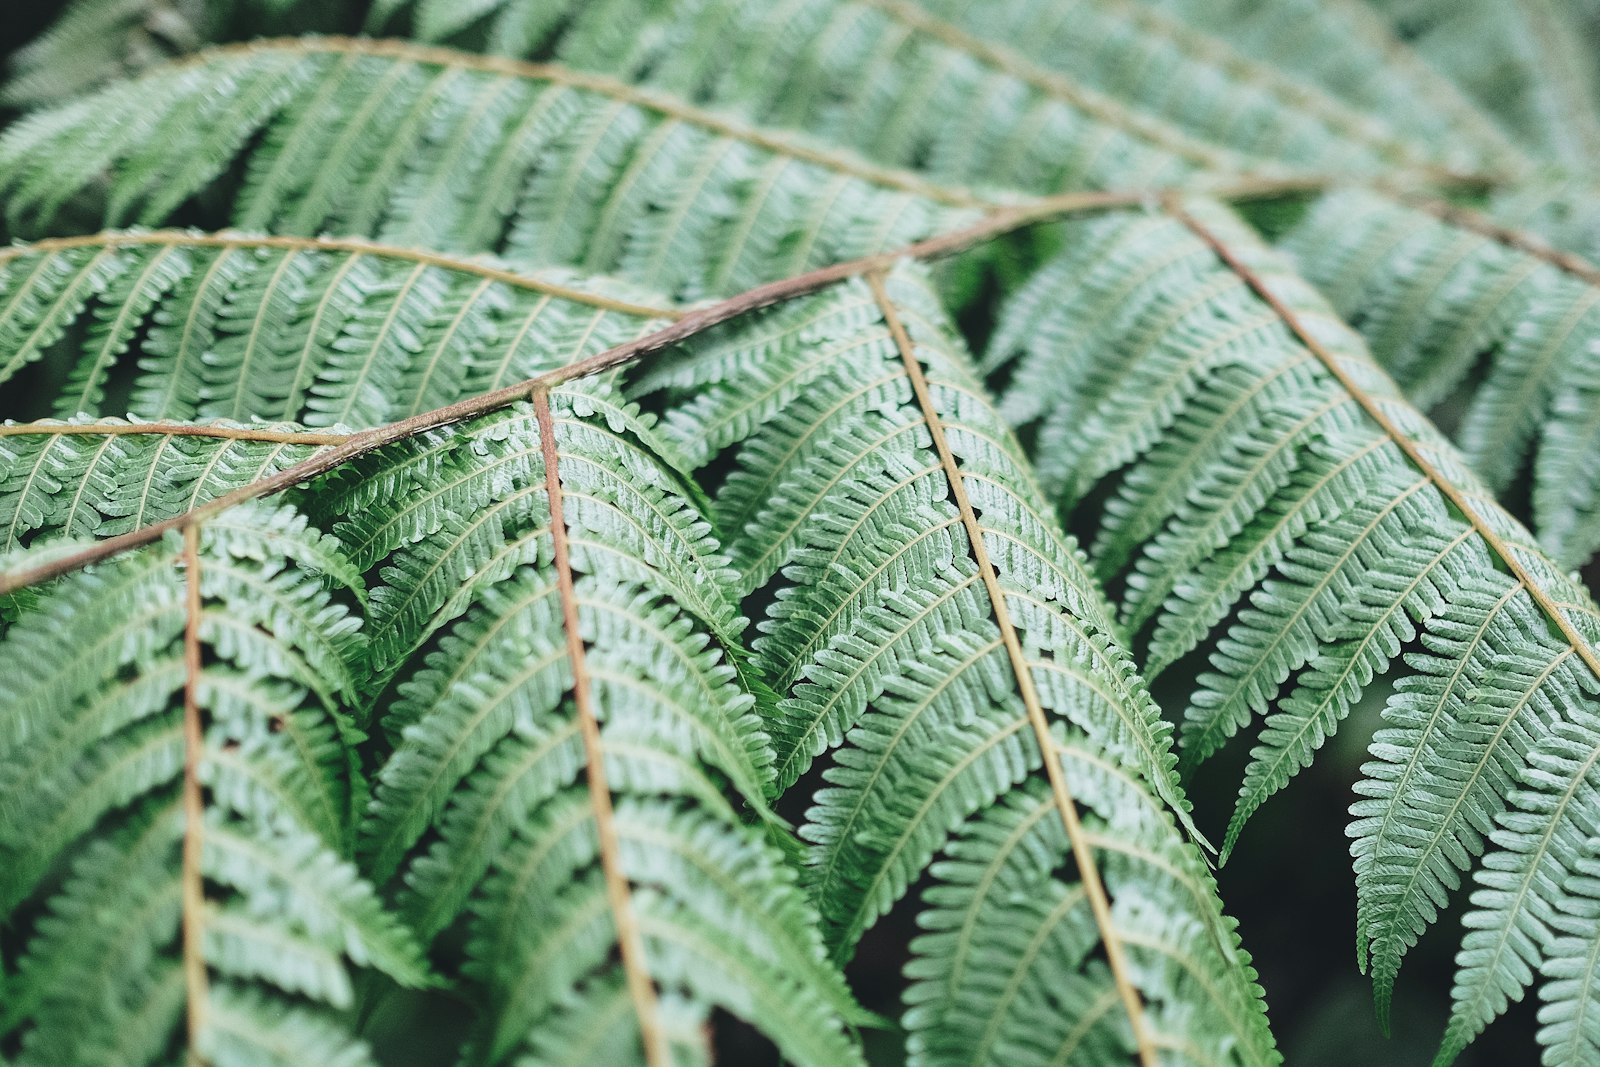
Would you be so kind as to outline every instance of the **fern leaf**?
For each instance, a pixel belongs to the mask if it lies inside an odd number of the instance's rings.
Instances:
[[[26,940],[20,969],[8,980],[1,1029],[21,1043],[21,1063],[159,1062],[179,1031],[197,1054],[219,1064],[259,1062],[295,1046],[355,1063],[368,1061],[350,1023],[352,969],[374,969],[410,986],[432,981],[418,945],[345,858],[362,784],[349,752],[359,732],[345,709],[360,644],[357,622],[334,597],[355,576],[330,542],[289,509],[254,508],[233,513],[213,531],[174,534],[142,553],[61,580],[15,622],[0,645],[0,673],[14,686],[0,754],[0,831],[6,871],[0,903]]]
[[[656,94],[594,75],[386,42],[313,38],[219,49],[78,103],[29,116],[0,138],[0,184],[12,222],[24,231],[47,224],[65,200],[108,171],[115,176],[104,202],[109,222],[158,222],[243,156],[248,176],[232,203],[233,223],[302,234],[332,229],[405,244],[430,241],[442,252],[499,249],[520,265],[581,262],[588,271],[621,271],[676,296],[734,290],[813,266],[897,246],[960,221],[993,202],[794,137],[768,133]],[[58,156],[47,175],[36,170],[43,153]]]
[[[739,808],[765,812],[772,751],[730,659],[742,623],[725,591],[732,577],[673,469],[661,460],[649,421],[601,384],[583,384],[507,412],[376,452],[355,471],[337,534],[372,577],[373,670],[398,695],[384,722],[396,745],[380,772],[362,835],[367,867],[381,880],[403,874],[402,909],[427,938],[458,926],[467,941],[466,975],[487,1005],[472,1038],[477,1055],[496,1063],[528,1050],[553,1062],[582,1062],[580,1050],[599,1055],[589,1028],[598,1012],[626,1033],[604,1039],[622,1063],[705,1058],[703,1023],[714,1006],[757,1025],[797,1064],[860,1062],[840,1022],[863,1017],[821,948],[810,907],[763,828],[743,825]]]
[[[1099,483],[1109,491],[1097,545],[1104,577],[1125,582],[1124,611],[1151,633],[1150,649],[1170,670],[1211,640],[1210,671],[1183,670],[1194,682],[1183,735],[1191,761],[1206,757],[1236,730],[1265,715],[1224,848],[1232,848],[1247,816],[1311,759],[1378,673],[1400,671],[1351,824],[1358,890],[1358,943],[1370,956],[1384,1017],[1399,962],[1470,869],[1479,883],[1459,963],[1455,1012],[1441,1060],[1447,1060],[1530,983],[1554,950],[1545,917],[1559,907],[1588,819],[1575,808],[1533,800],[1552,780],[1539,740],[1552,730],[1580,731],[1592,716],[1600,612],[1470,474],[1464,462],[1399,395],[1355,337],[1313,293],[1224,211],[1199,204],[1176,209],[1175,217],[1128,216],[1085,223],[1085,239],[1113,260],[1143,256],[1153,228],[1166,228],[1173,253],[1105,305],[1092,287],[1052,306],[1045,285],[1075,287],[1079,274],[1117,269],[1066,257],[1069,269],[1046,271],[1018,297],[1018,323],[997,329],[991,367],[1015,366],[1012,389],[1025,390],[1057,369],[1065,414],[1022,393],[1007,406],[1063,456],[1083,459],[1082,470],[1066,465],[1057,482],[1067,503]],[[1251,308],[1265,304],[1280,321],[1228,349]],[[1287,416],[1275,384],[1310,367],[1313,380],[1294,387],[1297,407]],[[1545,983],[1555,1011],[1573,1011],[1570,988]],[[1263,482],[1264,457],[1282,453],[1284,473]],[[1069,399],[1091,367],[1098,373],[1086,400]],[[1219,275],[1247,283],[1242,306],[1235,288],[1212,286]],[[1076,337],[1079,348],[1058,356],[1050,338]],[[1505,893],[1507,870],[1524,877]],[[1398,658],[1418,638],[1425,651]],[[1151,415],[1130,419],[1130,403]]]
[[[0,485],[0,524],[4,524],[6,547],[18,547],[55,536],[106,538],[179,515],[208,500],[285,468],[344,438],[343,434],[320,434],[289,425],[248,426],[232,423],[174,423],[79,417],[71,420],[0,424],[0,463],[6,478]]]
[[[923,916],[932,925],[964,883],[934,857],[971,839],[974,862],[1037,864],[1049,898],[1078,902],[1036,930],[1061,951],[1024,953],[1040,895],[1021,892],[983,902],[988,918],[961,946],[919,941],[909,1025],[914,1048],[980,1058],[1021,1039],[1038,1041],[1044,1058],[1069,1053],[1079,1038],[1120,1058],[1170,1041],[1248,1063],[1273,1060],[1251,971],[1216,903],[1204,862],[1172,817],[1188,820],[1173,774],[1166,729],[1116,641],[1117,630],[1077,555],[1049,518],[1030,509],[1032,476],[992,407],[982,398],[965,355],[922,275],[901,270],[885,280],[846,283],[800,303],[717,332],[639,380],[642,392],[667,391],[665,428],[705,463],[732,461],[722,519],[744,585],[766,608],[755,662],[783,695],[774,720],[780,784],[791,784],[820,752],[836,749],[804,828],[812,880],[835,955],[847,956],[857,938],[931,867],[935,877]],[[1035,989],[1069,975],[1071,990],[1049,992],[1075,1007],[1109,998],[1075,1038],[1038,991],[1026,1012],[981,978],[945,981],[953,952],[970,953]],[[1179,861],[1193,880],[1177,905],[1190,933],[1180,935],[1137,905],[1132,870]],[[1037,838],[1011,839],[997,856],[988,822],[1028,802]],[[1124,787],[1140,795],[1143,811],[1125,837],[1101,829],[1124,812]],[[707,448],[694,442],[701,411],[727,413]],[[1093,767],[1124,766],[1106,792],[1079,754]],[[1076,877],[1055,874],[1070,854]],[[1111,968],[1088,959],[1102,945]],[[1127,843],[1127,869],[1111,838]]]
[[[354,241],[271,238],[232,233],[124,232],[9,249],[0,254],[0,333],[9,354],[0,381],[47,351],[63,354],[75,369],[55,409],[64,416],[104,410],[106,382],[135,363],[127,412],[144,419],[297,421],[309,426],[373,426],[498,387],[603,350],[676,313],[608,293],[615,285],[575,286],[566,275],[524,276],[488,261],[462,260]],[[63,335],[81,322],[90,324],[86,336]],[[130,457],[125,472],[143,465]]]
[[[1324,198],[1286,243],[1309,278],[1327,291],[1337,311],[1358,318],[1373,352],[1420,407],[1435,407],[1460,388],[1484,352],[1492,353],[1484,379],[1476,385],[1456,437],[1467,459],[1492,488],[1503,491],[1518,478],[1531,456],[1534,475],[1533,520],[1542,541],[1558,560],[1576,566],[1600,548],[1597,487],[1590,461],[1600,438],[1593,416],[1600,365],[1595,349],[1600,330],[1600,285],[1486,235],[1459,228],[1423,212],[1352,191]]]

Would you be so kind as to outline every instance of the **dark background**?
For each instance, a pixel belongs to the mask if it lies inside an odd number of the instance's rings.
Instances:
[[[1354,889],[1344,829],[1367,742],[1378,722],[1375,703],[1354,712],[1317,762],[1255,816],[1231,862],[1217,873],[1222,895],[1260,972],[1276,1034],[1289,1067],[1346,1067],[1353,1064],[1417,1067],[1430,1064],[1448,1017],[1450,983],[1465,893],[1406,959],[1393,1005],[1393,1037],[1382,1036],[1373,1015],[1369,982],[1356,969],[1354,946]],[[899,972],[913,928],[899,908],[866,936],[850,974],[865,1005],[892,1017],[898,1015]],[[1457,1061],[1461,1067],[1500,1067],[1536,1063],[1534,1004],[1531,996],[1495,1023]],[[1250,743],[1237,739],[1229,749],[1205,767],[1189,786],[1203,831],[1220,841]],[[7,54],[37,34],[65,7],[63,0],[0,0],[0,54]],[[869,1044],[882,1050],[875,1063],[898,1063],[893,1035],[869,1035]],[[1592,589],[1600,574],[1593,566],[1587,574]],[[1169,697],[1161,702],[1170,710],[1181,705]]]
[[[38,31],[48,24],[66,4],[60,0],[44,0],[38,3],[31,3],[26,0],[7,0],[6,9],[0,16],[0,50],[7,54],[36,35]]]

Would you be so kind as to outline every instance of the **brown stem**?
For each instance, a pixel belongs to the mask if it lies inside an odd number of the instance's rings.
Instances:
[[[1012,668],[1080,878],[1088,898],[1111,973],[1129,1021],[1142,1067],[1158,1067],[1157,1052],[1149,1037],[1142,997],[1132,981],[1121,937],[1114,924],[1109,897],[1101,877],[1094,851],[1087,839],[1035,682],[1006,602],[1006,596],[988,554],[983,531],[967,493],[961,469],[945,437],[943,424],[906,329],[884,288],[881,271],[866,276],[875,300],[896,344],[955,501]]]
[[[1167,190],[1124,190],[1066,193],[999,210],[970,225],[894,250],[818,269],[756,287],[723,300],[686,311],[667,326],[545,374],[369,430],[358,432],[326,451],[174,517],[90,545],[57,559],[0,575],[0,595],[76,570],[127,550],[153,542],[169,530],[180,529],[243,502],[286,490],[379,448],[433,429],[480,416],[522,401],[536,391],[628,364],[749,312],[814,292],[849,278],[888,268],[900,259],[937,259],[1025,227],[1083,213],[1160,203]],[[1335,184],[1339,179],[1329,177],[1251,178],[1210,186],[1203,194],[1233,202],[1315,192]]]
[[[658,995],[646,962],[643,938],[633,907],[630,885],[623,864],[612,799],[606,777],[600,727],[592,701],[566,529],[553,418],[550,411],[548,389],[538,387],[532,395],[544,465],[554,562],[569,661],[573,679],[573,696],[585,754],[585,772],[595,823],[602,869],[627,987],[633,1002],[647,1063],[652,1067],[672,1067],[671,1051],[659,1020]]]
[[[237,233],[200,233],[169,229],[143,232],[114,230],[69,237],[48,238],[0,249],[0,263],[37,253],[51,253],[79,248],[160,247],[257,248],[299,252],[326,252],[394,259],[480,277],[520,289],[537,292],[593,307],[648,318],[676,318],[684,312],[614,299],[465,258],[349,237],[310,237]]]
[[[0,425],[0,436],[107,436],[140,435],[197,437],[269,443],[284,443],[314,446],[341,444],[353,435],[348,433],[323,433],[307,431],[285,431],[171,422],[127,423],[121,422],[105,422],[74,424],[59,422],[30,422]]]
[[[190,1067],[203,1067],[205,1061],[198,1050],[204,1033],[208,991],[203,928],[204,907],[202,830],[204,813],[199,768],[203,747],[203,729],[199,697],[201,666],[200,626],[201,616],[199,524],[184,529],[182,557],[185,571],[186,613],[183,642],[184,669],[183,710],[184,759],[181,803],[183,816],[182,860],[181,865],[182,966],[186,991],[186,1029]]]
[[[1281,299],[1262,276],[1241,260],[1223,239],[1186,211],[1177,195],[1167,198],[1164,208],[1206,243],[1224,264],[1234,271],[1283,321],[1307,349],[1311,351],[1351,397],[1472,526],[1492,553],[1498,556],[1587,665],[1596,678],[1600,678],[1600,658],[1592,645],[1582,637],[1547,591],[1525,569],[1511,549],[1480,514],[1469,498],[1424,455],[1419,445],[1394,422],[1372,396],[1345,371],[1338,358],[1315,337],[1296,312]]]
[[[1408,205],[1433,215],[1445,223],[1482,235],[1523,253],[1546,262],[1590,285],[1600,287],[1600,268],[1581,256],[1561,250],[1534,234],[1498,223],[1484,213],[1436,199],[1400,195],[1395,197]]]

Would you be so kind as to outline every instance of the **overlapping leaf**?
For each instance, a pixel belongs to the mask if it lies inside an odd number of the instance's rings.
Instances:
[[[1304,274],[1322,288],[1338,311],[1359,325],[1373,353],[1415,402],[1425,409],[1441,406],[1471,383],[1472,393],[1455,435],[1466,458],[1491,488],[1505,493],[1532,463],[1532,523],[1553,557],[1569,566],[1584,563],[1600,546],[1600,478],[1593,461],[1600,444],[1600,285],[1531,254],[1393,202],[1350,191],[1325,198],[1286,242]],[[1487,366],[1477,381],[1473,377],[1487,353]]]
[[[1122,619],[1145,636],[1148,671],[1177,671],[1194,685],[1182,731],[1187,761],[1203,760],[1240,729],[1264,716],[1226,844],[1231,849],[1247,816],[1309,761],[1380,672],[1400,675],[1353,811],[1361,954],[1372,963],[1383,1014],[1402,957],[1470,872],[1475,880],[1443,1063],[1537,978],[1550,1019],[1571,1018],[1595,1007],[1592,990],[1574,978],[1572,957],[1591,950],[1600,933],[1554,917],[1581,905],[1564,886],[1578,875],[1595,816],[1589,782],[1600,739],[1595,651],[1600,615],[1583,589],[1555,566],[1469,472],[1462,458],[1413,410],[1326,305],[1223,210],[1199,204],[1192,225],[1166,215],[1119,216],[1084,224],[1070,249],[1016,298],[997,333],[989,365],[1012,373],[1004,410],[1037,437],[1047,489],[1070,506],[1098,484],[1108,489],[1093,550],[1101,576],[1122,588]],[[1553,1025],[1542,1039],[1594,1050],[1587,1032]]]
[[[713,504],[746,590],[765,608],[754,662],[783,694],[773,720],[780,785],[790,786],[821,753],[831,757],[804,826],[811,880],[835,954],[848,957],[858,937],[928,872],[907,1014],[914,1062],[1122,1062],[1129,1051],[1184,1047],[1194,1059],[1247,1063],[1274,1061],[1250,968],[1217,904],[1203,858],[1178,825],[1189,817],[1173,775],[1167,730],[1118,644],[1117,632],[1077,553],[1033,502],[1039,496],[1018,447],[989,405],[923,276],[903,271],[883,281],[850,283],[714,335],[637,386],[670,391],[666,429],[702,464],[731,455],[732,469]]]
[[[6,976],[0,1030],[20,1046],[19,1064],[158,1063],[185,1026],[197,1054],[218,1065],[314,1059],[354,1064],[372,1062],[354,1027],[354,981],[371,970],[412,986],[430,981],[418,944],[347,859],[365,792],[352,745],[361,734],[349,711],[362,644],[358,621],[339,600],[352,592],[337,546],[288,509],[236,510],[204,530],[192,555],[175,534],[144,552],[62,580],[12,626],[0,648],[0,671],[9,693],[0,735],[0,909],[25,946],[17,973]],[[208,721],[202,738],[185,730],[192,707],[203,707]]]

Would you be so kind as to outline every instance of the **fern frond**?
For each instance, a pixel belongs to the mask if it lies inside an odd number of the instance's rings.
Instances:
[[[1221,208],[1196,203],[1162,215],[1108,217],[1079,227],[1100,256],[1089,263],[1070,253],[1023,291],[997,332],[991,367],[1014,363],[1008,409],[1055,455],[1064,456],[1050,487],[1069,505],[1098,483],[1110,490],[1095,549],[1101,575],[1122,585],[1124,615],[1147,633],[1155,662],[1194,679],[1183,734],[1189,760],[1201,759],[1258,716],[1265,716],[1225,844],[1230,850],[1250,813],[1310,761],[1378,672],[1402,675],[1375,743],[1351,829],[1358,887],[1359,944],[1372,963],[1382,1015],[1401,959],[1470,869],[1476,880],[1445,1061],[1556,958],[1545,918],[1565,900],[1561,880],[1575,870],[1574,835],[1586,840],[1590,819],[1575,807],[1538,798],[1581,787],[1587,767],[1566,762],[1561,780],[1537,747],[1552,730],[1581,731],[1594,720],[1600,611],[1503,510],[1312,291]],[[1574,1011],[1572,983],[1545,982],[1540,991],[1556,1013]],[[1188,674],[1193,655],[1210,639],[1210,670]],[[1152,265],[1146,249],[1161,231],[1170,255]],[[1400,659],[1399,651],[1419,640],[1425,652]],[[1256,313],[1265,305],[1277,321],[1263,328]],[[1063,335],[1076,342],[1065,354],[1052,345]],[[1047,380],[1056,391],[1041,398],[1032,391]]]
[[[1600,549],[1600,484],[1592,462],[1600,437],[1600,273],[1574,273],[1529,252],[1394,202],[1351,190],[1324,198],[1285,243],[1306,276],[1322,288],[1338,311],[1358,324],[1372,351],[1415,403],[1427,410],[1455,396],[1482,362],[1487,362],[1454,435],[1467,459],[1493,490],[1504,491],[1517,480],[1531,459],[1533,471],[1533,526],[1555,559],[1574,567]]]
[[[1094,1046],[1153,1062],[1156,1047],[1192,1049],[1195,1059],[1272,1062],[1252,970],[1218,908],[1204,861],[1172,817],[1187,821],[1187,806],[1173,777],[1166,728],[1116,640],[1117,631],[1075,551],[1047,516],[1031,510],[1032,478],[1017,446],[986,399],[923,274],[904,269],[886,278],[852,282],[709,336],[636,383],[645,393],[666,389],[665,428],[703,465],[730,456],[734,471],[715,498],[745,592],[766,607],[755,644],[757,665],[783,696],[773,719],[780,785],[788,786],[822,751],[836,749],[804,828],[811,878],[835,955],[847,956],[859,936],[931,869],[926,922],[963,892],[963,879],[934,857],[967,841],[994,843],[988,824],[1014,805],[1038,805],[1034,835],[993,857],[980,843],[975,862],[1036,863],[1049,893],[1077,902],[1038,931],[1060,950],[1023,952],[1041,897],[1020,893],[983,901],[989,918],[959,943],[919,942],[913,1006],[913,1046],[978,1057],[983,1027],[957,1025],[960,1019],[981,1018],[1003,1042],[1038,1041],[1045,1057],[1071,1053],[1073,1013],[1052,1023],[1045,1003],[1023,1012],[994,983],[960,981],[952,955],[980,959],[1073,1009],[1111,998],[1082,1023]],[[1137,902],[1151,870],[1170,870],[1177,882],[1193,879],[1161,920]],[[702,445],[696,423],[702,412],[723,414]],[[1124,787],[1142,795],[1143,816],[1124,811]],[[1087,767],[1121,767],[1112,786]],[[1110,968],[1087,956],[1099,946]],[[1073,987],[1055,992],[1064,969]],[[1104,831],[1120,817],[1125,835]],[[1074,875],[1057,874],[1070,855]]]
[[[545,5],[536,16],[504,0],[467,5],[399,0],[375,6],[369,27],[409,23],[423,39],[482,41],[491,52],[520,56],[555,53],[572,66],[604,71],[743,110],[759,123],[802,127],[897,166],[920,166],[943,182],[997,181],[1040,192],[1110,182],[1134,184],[1171,180],[1187,169],[1236,172],[1272,161],[1304,168],[1437,164],[1436,141],[1403,140],[1382,120],[1363,115],[1310,82],[1290,78],[1219,39],[1134,3],[1015,3],[983,13],[941,0],[864,0],[815,4],[793,10],[732,0],[663,6],[640,0]],[[1468,170],[1480,162],[1451,142],[1450,164]],[[732,63],[707,63],[731,47],[741,57]]]
[[[1416,140],[1451,146],[1445,152],[1470,152],[1490,170],[1521,175],[1526,167],[1522,152],[1499,125],[1457,84],[1403,42],[1390,20],[1365,0],[1194,0],[1149,0],[1150,5],[1209,33],[1222,36],[1240,52],[1283,74],[1290,72],[1330,92],[1361,111],[1381,116],[1389,125]]]
[[[160,1062],[174,1039],[217,1064],[262,1062],[295,1045],[366,1063],[349,1015],[353,974],[373,969],[411,986],[431,981],[419,947],[345,858],[364,789],[351,752],[360,731],[348,711],[361,644],[357,621],[340,601],[357,577],[330,541],[287,508],[238,510],[203,532],[193,527],[137,554],[64,578],[19,617],[0,644],[0,671],[11,690],[0,741],[0,906],[26,943],[18,973],[7,976],[0,1030],[21,1043],[21,1063]]]
[[[396,693],[383,721],[396,746],[380,772],[363,831],[364,864],[380,881],[404,873],[403,910],[427,938],[457,926],[467,941],[466,975],[484,996],[473,1047],[490,1063],[529,1049],[555,1062],[575,1060],[595,1011],[618,1019],[617,1061],[662,1064],[707,1056],[702,1025],[715,1006],[760,1027],[793,1062],[819,1065],[860,1061],[840,1022],[862,1016],[823,951],[808,904],[763,829],[744,825],[726,790],[750,810],[766,812],[772,750],[731,660],[742,624],[726,591],[732,577],[678,475],[661,458],[650,422],[600,384],[583,383],[503,413],[375,452],[347,474],[335,533],[371,575],[372,691]]]
[[[488,261],[468,260],[351,240],[266,237],[237,233],[127,231],[0,250],[0,382],[47,353],[72,367],[54,411],[63,417],[104,410],[113,383],[129,414],[146,419],[300,422],[309,426],[372,426],[478,394],[604,350],[678,314],[634,299],[605,283],[577,285],[567,273],[525,276]]]
[[[188,512],[201,503],[298,463],[322,447],[345,440],[347,435],[315,433],[288,424],[248,426],[232,423],[144,422],[83,416],[71,420],[0,424],[0,526],[5,531],[0,543],[8,550],[54,537],[97,538],[113,536]]]
[[[1600,69],[1581,21],[1562,0],[1522,0],[1510,5],[1489,0],[1384,0],[1376,5],[1391,21],[1406,27],[1408,37],[1423,56],[1465,88],[1504,128],[1539,154],[1581,174],[1590,171],[1600,147]]]
[[[876,165],[797,136],[770,133],[655,93],[592,74],[389,42],[311,38],[220,48],[61,108],[27,116],[0,138],[0,186],[11,221],[25,233],[48,223],[63,203],[109,171],[104,211],[110,225],[159,222],[243,157],[247,175],[231,201],[235,225],[301,234],[332,230],[452,251],[498,250],[518,265],[569,263],[639,278],[674,296],[734,290],[817,265],[897,246],[959,222],[994,201]]]

